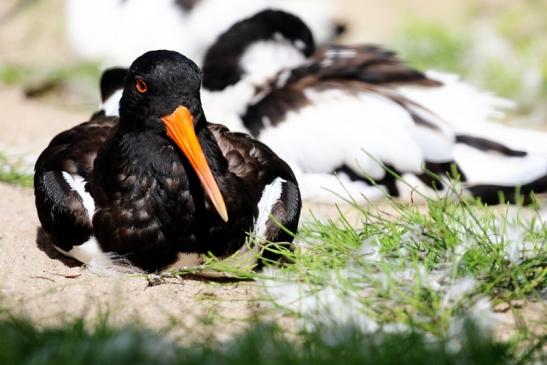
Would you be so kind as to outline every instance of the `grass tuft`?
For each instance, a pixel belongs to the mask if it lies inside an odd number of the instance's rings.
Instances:
[[[426,206],[406,205],[392,200],[382,208],[353,206],[358,220],[358,224],[349,224],[349,218],[340,212],[339,218],[325,220],[315,217],[300,228],[295,251],[286,253],[289,264],[280,269],[273,268],[258,279],[263,283],[265,299],[286,313],[299,319],[304,327],[315,326],[317,322],[329,324],[349,323],[359,326],[364,332],[373,332],[380,328],[389,328],[397,331],[409,328],[438,336],[444,336],[458,331],[463,317],[472,318],[489,334],[499,323],[498,315],[492,309],[494,305],[521,299],[535,300],[547,286],[547,248],[547,228],[537,212],[507,205],[492,209],[474,200],[456,200],[446,197],[438,199],[426,199]]]

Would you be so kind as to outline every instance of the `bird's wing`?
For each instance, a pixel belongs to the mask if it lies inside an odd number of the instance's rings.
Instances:
[[[231,133],[226,127],[216,124],[209,124],[209,128],[213,133],[221,150],[229,165],[229,171],[239,177],[243,182],[257,207],[257,212],[252,232],[258,237],[270,242],[293,241],[286,231],[295,232],[297,228],[301,209],[301,196],[295,176],[288,164],[281,159],[267,146],[243,133]],[[277,259],[266,250],[264,258]]]
[[[229,165],[229,171],[236,175],[244,181],[252,182],[252,184],[267,184],[277,177],[289,180],[294,180],[294,175],[288,165],[281,159],[267,146],[244,133],[235,133],[231,132],[223,125],[210,123],[209,128],[213,133],[221,150]]]
[[[308,62],[292,70],[288,81],[294,82],[312,76],[320,81],[337,80],[349,80],[378,85],[397,83],[401,83],[432,87],[443,85],[439,81],[428,78],[425,74],[407,65],[397,57],[394,52],[375,45],[351,46],[336,45],[319,48]]]
[[[117,118],[98,116],[91,121],[83,123],[61,133],[54,137],[46,149],[42,152],[37,161],[35,167],[35,172],[48,171],[64,171],[70,174],[77,174],[86,179],[90,176],[93,166],[93,162],[98,151],[104,142],[113,131],[117,125]]]

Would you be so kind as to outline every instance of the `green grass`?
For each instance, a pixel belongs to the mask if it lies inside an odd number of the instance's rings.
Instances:
[[[18,164],[15,164],[7,159],[4,155],[0,153],[0,181],[5,182],[16,185],[27,187],[33,187],[33,176],[30,174],[24,172],[19,168]]]
[[[209,339],[185,346],[171,342],[161,335],[139,327],[113,328],[102,322],[88,330],[83,322],[79,321],[52,328],[38,328],[25,320],[9,318],[0,320],[0,364],[58,365],[103,364],[130,365],[151,364],[157,365],[168,364],[331,364],[337,363],[355,364],[516,364],[518,359],[513,357],[507,344],[495,343],[484,337],[471,323],[467,323],[464,337],[459,341],[431,338],[417,333],[391,334],[377,333],[373,335],[364,334],[354,327],[344,327],[324,329],[289,336],[279,327],[271,324],[255,323],[239,335],[225,342]]]
[[[282,253],[290,263],[258,274],[224,265],[213,259],[205,268],[231,272],[235,276],[256,279],[263,287],[261,299],[271,304],[275,312],[294,317],[304,328],[314,327],[319,323],[328,326],[344,324],[356,325],[365,332],[372,332],[380,328],[398,331],[409,328],[442,337],[461,331],[462,318],[471,318],[487,333],[494,329],[499,322],[491,307],[500,303],[510,303],[518,299],[543,301],[541,292],[547,289],[547,227],[532,208],[501,206],[494,210],[474,200],[441,197],[437,199],[426,199],[426,208],[391,201],[383,208],[377,206],[363,207],[351,202],[359,223],[352,222],[340,211],[338,218],[329,220],[315,218],[302,225],[295,239],[297,243],[293,252],[279,247],[270,248]],[[528,326],[534,327],[538,324],[523,321],[520,328],[515,330],[515,345],[538,340]]]
[[[547,227],[534,212],[518,213],[518,208],[503,207],[493,210],[473,200],[441,198],[427,200],[426,208],[390,201],[382,207],[363,207],[352,204],[359,222],[355,224],[340,211],[338,218],[329,220],[314,218],[305,223],[295,237],[297,244],[294,251],[272,246],[287,258],[287,264],[256,273],[213,258],[200,269],[226,271],[238,277],[255,279],[260,287],[259,300],[269,304],[269,317],[292,317],[300,333],[288,335],[275,325],[263,325],[255,319],[245,333],[226,343],[219,343],[212,339],[185,347],[167,341],[160,335],[135,326],[121,329],[110,328],[106,321],[90,327],[79,321],[56,328],[39,329],[25,321],[3,317],[0,321],[0,364],[86,364],[96,363],[167,364],[188,363],[243,364],[251,362],[258,364],[325,364],[334,362],[384,364],[409,363],[440,364],[523,363],[546,356],[541,350],[547,343],[547,337],[538,337],[532,328],[535,324],[521,320],[513,338],[507,344],[493,343],[490,334],[496,323],[490,304],[518,299],[543,300],[539,292],[546,289],[547,279]]]
[[[547,239],[547,227],[535,217],[523,218],[518,215],[512,216],[508,207],[494,213],[478,203],[462,201],[455,203],[448,199],[428,200],[426,212],[416,206],[391,203],[390,213],[383,213],[376,208],[354,207],[360,216],[360,225],[351,225],[341,213],[340,219],[324,221],[317,219],[304,226],[296,236],[302,248],[289,255],[295,263],[282,269],[268,285],[275,287],[277,279],[287,280],[281,290],[294,292],[296,302],[302,302],[297,296],[303,295],[305,300],[318,302],[313,308],[318,312],[308,311],[299,315],[326,318],[332,308],[321,308],[320,301],[333,301],[332,305],[346,305],[359,308],[356,312],[365,319],[382,324],[402,324],[440,335],[448,333],[457,319],[464,314],[475,315],[489,326],[488,311],[481,299],[486,295],[496,303],[532,297],[547,286],[547,250],[545,246]]]
[[[403,28],[400,35],[395,38],[393,45],[401,54],[404,59],[409,61],[413,66],[423,70],[433,68],[459,73],[464,73],[466,70],[464,59],[464,55],[470,46],[472,41],[469,34],[465,32],[456,32],[442,25],[418,20],[411,20]]]
[[[60,67],[34,67],[8,64],[0,65],[0,82],[7,85],[24,85],[28,86],[38,82],[46,80],[50,81],[69,80],[82,82],[92,82],[97,86],[101,72],[99,63],[83,62]]]

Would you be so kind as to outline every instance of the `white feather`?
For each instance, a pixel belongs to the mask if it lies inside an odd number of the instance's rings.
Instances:
[[[62,175],[65,180],[71,188],[72,190],[76,191],[80,198],[87,212],[90,219],[92,219],[95,211],[95,204],[93,199],[89,193],[85,190],[85,186],[86,182],[80,175],[72,174],[63,171]]]
[[[509,100],[498,97],[490,93],[476,88],[455,75],[434,71],[427,71],[427,76],[443,83],[443,87],[404,86],[397,88],[398,92],[435,113],[450,126],[458,134],[466,134],[489,139],[503,144],[513,149],[527,151],[540,155],[547,159],[547,133],[541,131],[510,127],[496,122],[505,116],[505,112],[515,108],[515,103]]]
[[[305,60],[305,56],[290,42],[281,37],[274,41],[259,41],[252,44],[246,49],[241,58],[240,64],[246,76],[247,80],[256,85],[260,85],[264,83],[273,76],[283,69],[289,69],[302,64]]]
[[[274,181],[269,184],[265,186],[258,204],[258,215],[254,224],[254,234],[258,237],[263,239],[267,228],[266,224],[270,217],[272,209],[274,204],[278,202],[281,196],[283,189],[284,184],[286,184],[286,180],[279,177],[277,177]]]
[[[220,123],[229,127],[232,132],[248,132],[241,120],[240,115],[243,114],[248,104],[252,101],[255,94],[255,89],[253,85],[245,79],[238,83],[228,87],[221,91],[210,91],[202,88],[201,93],[202,104],[208,120],[214,123]]]
[[[443,183],[442,189],[433,189],[421,181],[416,175],[410,174],[402,174],[401,179],[396,180],[396,184],[399,194],[398,198],[403,201],[417,203],[425,203],[429,199],[437,199],[446,197],[456,199],[465,194],[462,183],[457,183],[454,181],[446,181],[449,179],[441,177],[443,181],[450,185]]]
[[[66,251],[54,245],[55,248],[64,255],[71,257],[86,265],[92,271],[101,274],[110,275],[118,273],[135,273],[140,271],[135,268],[126,260],[113,253],[109,253],[102,251],[95,237],[91,236],[89,240],[79,245],[73,246],[71,250]],[[78,193],[87,212],[90,220],[92,220],[95,209],[95,204],[93,198],[85,189],[86,182],[80,175],[72,174],[63,171],[62,176],[71,188]]]
[[[188,54],[194,53],[194,43],[186,36],[185,13],[176,10],[173,0],[133,0],[123,1],[101,0],[69,0],[67,4],[67,29],[69,42],[73,50],[82,58],[102,60],[109,65],[116,65],[127,66],[137,57],[147,51],[157,49],[186,49]]]
[[[142,271],[133,266],[126,260],[112,253],[104,252],[100,247],[95,237],[92,236],[89,240],[79,245],[73,246],[71,250],[66,251],[53,244],[54,248],[65,256],[71,257],[86,265],[89,270],[98,274],[110,276],[122,273],[139,273]]]
[[[330,174],[318,174],[308,173],[306,174],[297,174],[297,179],[303,200],[309,202],[334,204],[343,202],[351,199],[360,204],[365,204],[378,201],[383,199],[388,195],[382,186],[371,186],[364,182],[360,181],[351,181],[346,175],[342,173],[337,176]]]
[[[533,181],[543,176],[547,175],[547,161],[544,157],[531,154],[523,157],[512,157],[506,156],[496,153],[491,153],[478,150],[462,144],[458,144],[455,149],[455,159],[467,178],[467,185],[490,184],[505,186],[513,186],[525,184]]]
[[[362,93],[357,97],[339,90],[316,91],[309,89],[305,92],[311,104],[295,111],[288,112],[286,118],[275,126],[262,131],[259,138],[284,159],[295,162],[305,173],[329,173],[342,165],[346,165],[356,171],[362,171],[373,178],[380,179],[386,174],[379,162],[390,164],[400,171],[420,173],[426,154],[449,158],[451,143],[436,142],[431,133],[417,127],[405,109],[389,99],[372,93]],[[440,133],[437,138],[449,140],[450,136]]]
[[[306,59],[294,46],[284,39],[276,41],[262,41],[252,44],[243,54],[240,61],[241,66],[244,73],[242,78],[239,82],[220,91],[211,91],[203,88],[201,92],[202,104],[209,120],[227,125],[232,131],[243,132],[248,132],[242,122],[240,116],[244,114],[248,105],[259,101],[264,94],[256,94],[257,87],[263,85],[271,78],[283,69],[289,69],[302,63]],[[281,78],[287,78],[290,74],[281,73]]]
[[[504,111],[512,108],[516,105],[508,100],[497,97],[490,93],[477,89],[470,84],[459,79],[457,75],[448,74],[435,71],[428,71],[425,75],[434,80],[438,80],[444,84],[440,87],[429,87],[410,85],[401,86],[395,89],[399,93],[429,110],[438,116],[449,125],[453,127],[464,125],[474,125],[504,117]]]
[[[293,163],[301,171],[297,176],[304,200],[328,202],[339,201],[338,195],[346,197],[350,194],[363,202],[376,200],[384,196],[384,191],[361,182],[355,182],[342,175],[343,182],[329,173],[344,164],[357,172],[361,172],[380,180],[385,174],[378,160],[391,165],[403,173],[419,173],[425,161],[436,162],[456,161],[466,176],[468,181],[449,190],[435,191],[414,176],[405,174],[405,182],[397,182],[401,199],[417,201],[422,195],[429,197],[444,196],[448,193],[461,194],[461,187],[480,184],[512,186],[525,184],[547,174],[547,133],[507,127],[492,121],[503,116],[503,111],[514,106],[511,102],[481,91],[451,75],[431,72],[429,76],[443,82],[443,87],[404,86],[392,89],[382,88],[382,94],[369,92],[350,94],[341,89],[320,91],[309,88],[304,93],[311,103],[298,110],[289,110],[282,121],[271,127],[269,122],[258,137],[284,159]],[[511,148],[529,152],[527,157],[510,157],[478,150],[455,142],[456,133],[478,136],[504,144]],[[235,109],[231,103],[232,112],[227,108],[219,108],[230,128],[246,131],[240,118],[242,108]],[[405,105],[413,112],[434,125],[436,130],[415,123],[407,110],[391,100],[388,96],[402,96],[411,100]],[[230,98],[230,92],[221,92],[216,95],[219,100],[244,100],[245,98]],[[204,102],[206,110],[213,111],[215,106]]]
[[[106,116],[119,117],[119,103],[122,96],[123,90],[124,89],[120,89],[116,91],[107,99],[100,105],[100,109],[104,111]]]

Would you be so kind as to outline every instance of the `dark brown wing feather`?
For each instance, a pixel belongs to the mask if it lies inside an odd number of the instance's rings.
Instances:
[[[35,171],[38,172],[49,170],[55,171],[59,170],[67,172],[71,174],[79,174],[86,180],[89,176],[93,168],[93,163],[99,149],[117,124],[117,118],[109,117],[96,117],[90,121],[83,123],[61,133],[54,137],[46,149],[42,152],[37,161],[35,167]]]
[[[394,52],[374,45],[352,46],[345,46],[337,45],[320,48],[316,52],[312,58],[312,63],[304,67],[301,72],[305,72],[306,67],[317,68],[318,72],[316,74],[318,81],[335,80],[348,80],[365,82],[371,84],[402,83],[409,83],[418,84],[424,86],[437,86],[441,85],[438,81],[430,79],[423,73],[407,65],[398,58]],[[296,69],[295,73],[300,73]]]
[[[57,135],[39,157],[35,166],[34,185],[35,199],[38,215],[43,227],[53,238],[57,246],[67,251],[73,246],[85,242],[92,234],[92,226],[87,212],[79,195],[69,185],[63,176],[63,172],[73,175],[79,175],[87,181],[90,177],[97,152],[117,124],[117,119],[113,118],[101,117],[79,125]]]
[[[209,128],[213,133],[221,150],[229,165],[228,170],[243,180],[249,191],[254,191],[253,196],[259,196],[266,185],[272,182],[275,178],[280,177],[285,180],[290,181],[297,181],[290,167],[281,159],[268,147],[264,144],[243,133],[234,133],[229,131],[225,126],[217,124],[210,123]]]
[[[292,232],[296,232],[301,208],[301,196],[295,176],[288,164],[276,155],[270,148],[246,134],[240,133],[232,133],[224,126],[216,124],[209,124],[209,128],[213,133],[221,150],[229,165],[228,170],[240,178],[257,205],[266,186],[271,183],[277,178],[283,179],[282,190],[279,199],[273,206],[269,213],[271,216],[266,223],[267,228],[264,237],[269,242],[292,242],[292,237],[286,233],[283,227]],[[270,255],[266,252],[263,257],[276,259],[275,255]]]

